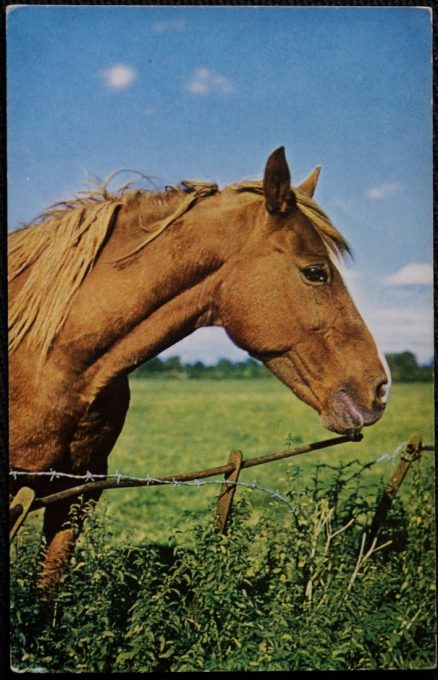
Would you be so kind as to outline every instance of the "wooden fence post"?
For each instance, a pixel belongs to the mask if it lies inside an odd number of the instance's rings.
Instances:
[[[9,540],[12,541],[27,515],[35,498],[35,493],[30,487],[23,487],[19,489],[10,506],[10,523]]]
[[[383,495],[377,508],[371,525],[370,534],[368,538],[367,545],[371,545],[385,519],[395,497],[412,463],[421,457],[422,447],[422,440],[421,436],[413,433],[400,456],[399,462],[390,480],[386,486]]]
[[[227,532],[227,527],[237,483],[242,465],[242,452],[237,450],[238,451],[231,451],[228,460],[228,464],[233,464],[234,468],[232,471],[224,475],[224,482],[221,487],[218,500],[216,513],[217,517],[218,527],[221,533],[226,534]]]

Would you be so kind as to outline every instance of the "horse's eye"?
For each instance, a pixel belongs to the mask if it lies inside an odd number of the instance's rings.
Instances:
[[[321,284],[327,283],[329,279],[329,274],[328,270],[325,266],[321,265],[314,265],[305,268],[301,271],[306,280],[312,283]]]

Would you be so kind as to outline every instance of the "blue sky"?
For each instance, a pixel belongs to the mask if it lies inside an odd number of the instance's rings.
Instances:
[[[51,6],[10,8],[7,23],[8,184],[9,229],[30,220],[45,207],[86,187],[88,174],[103,178],[115,169],[130,168],[155,176],[158,184],[175,183],[183,179],[212,179],[221,185],[261,176],[267,156],[276,146],[285,145],[294,184],[298,184],[317,163],[323,166],[315,197],[351,243],[356,257],[344,270],[346,282],[383,352],[413,351],[421,362],[429,360],[433,353],[432,284],[432,214],[431,19],[427,9],[400,7],[327,8],[307,7],[159,7]],[[245,357],[219,329],[202,329],[164,354],[179,354],[186,361]]]

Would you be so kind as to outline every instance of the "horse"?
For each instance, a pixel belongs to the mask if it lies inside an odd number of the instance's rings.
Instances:
[[[336,265],[336,259],[351,253],[348,243],[313,198],[320,169],[318,165],[302,183],[293,189],[284,147],[277,148],[266,161],[263,180],[230,185],[220,190],[215,183],[185,181],[161,190],[137,189],[130,185],[110,194],[107,185],[77,195],[72,201],[55,204],[32,223],[9,235],[9,357],[10,468],[31,473],[53,470],[78,474],[106,474],[108,458],[122,429],[130,400],[128,373],[202,326],[222,326],[234,343],[267,366],[273,374],[319,414],[325,428],[338,433],[355,433],[379,420],[384,410],[389,390],[389,374],[373,338],[353,302]],[[69,521],[70,500],[46,508],[43,526],[46,547],[41,579],[42,587],[50,589],[58,585],[72,552],[79,531]],[[49,491],[45,476],[34,484],[39,496]]]

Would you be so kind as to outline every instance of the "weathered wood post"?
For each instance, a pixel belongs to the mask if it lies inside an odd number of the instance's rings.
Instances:
[[[35,498],[35,493],[30,487],[23,487],[19,489],[10,506],[10,516],[9,523],[10,521],[9,539],[11,543],[12,541],[27,515]]]
[[[238,480],[242,464],[242,452],[237,450],[229,453],[228,464],[234,464],[234,469],[230,472],[224,474],[224,482],[221,487],[218,500],[216,513],[217,517],[218,527],[221,533],[226,534],[228,522],[236,489],[236,483]]]
[[[367,544],[371,545],[385,519],[395,497],[412,463],[421,457],[422,447],[422,437],[418,434],[413,434],[406,445],[400,456],[399,462],[390,480],[386,486],[383,495],[377,508],[372,522]]]

